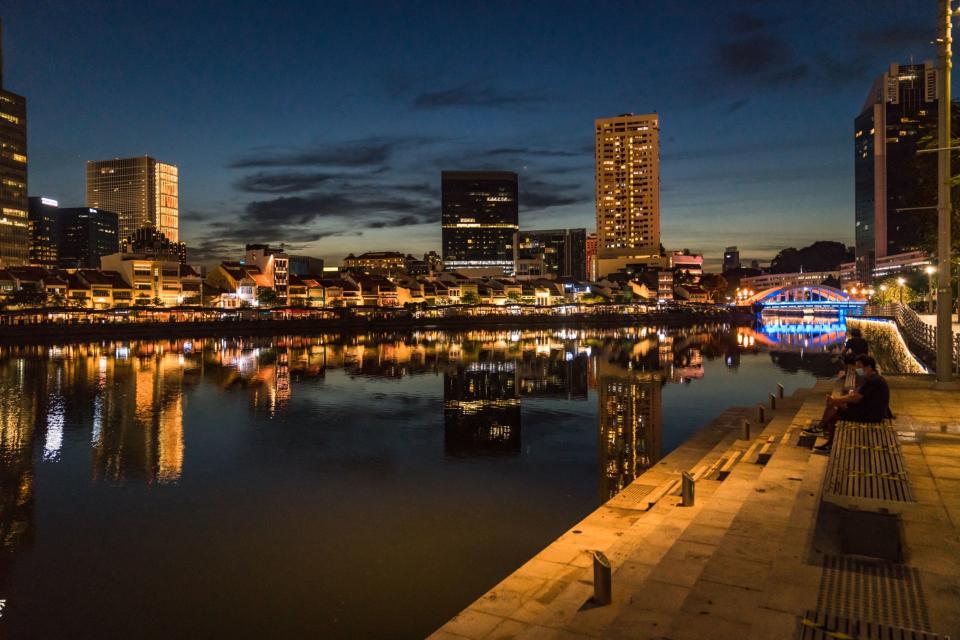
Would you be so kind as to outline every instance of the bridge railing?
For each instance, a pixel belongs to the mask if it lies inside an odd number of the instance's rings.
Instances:
[[[894,319],[900,329],[913,344],[926,351],[928,355],[935,355],[937,347],[936,342],[936,327],[926,322],[910,307],[900,304],[889,304],[885,305],[870,305],[865,307],[863,316],[885,317]],[[953,335],[953,345],[952,364],[955,371],[960,369],[960,333]]]

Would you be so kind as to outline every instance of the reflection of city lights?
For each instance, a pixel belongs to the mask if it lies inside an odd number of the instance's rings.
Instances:
[[[128,359],[130,351],[128,346],[122,346],[116,348],[115,355],[116,359],[124,359],[122,360]]]
[[[58,400],[51,400],[49,404],[47,424],[43,455],[44,461],[59,461],[63,440],[63,432],[64,418],[62,402]]]

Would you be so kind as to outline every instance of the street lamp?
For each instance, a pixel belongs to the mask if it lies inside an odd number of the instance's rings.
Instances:
[[[899,302],[901,306],[903,303],[903,289],[906,282],[905,278],[901,277],[898,277],[897,280],[899,291]]]
[[[933,313],[933,307],[934,293],[935,291],[933,279],[933,275],[937,270],[935,266],[929,265],[925,268],[925,271],[928,276],[928,313]]]

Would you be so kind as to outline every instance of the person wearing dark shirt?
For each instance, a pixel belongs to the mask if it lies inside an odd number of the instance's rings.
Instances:
[[[860,329],[851,329],[849,333],[850,335],[844,346],[843,352],[845,356],[849,355],[855,357],[868,354],[869,348],[868,342],[863,338]]]
[[[836,424],[840,419],[858,422],[878,423],[892,415],[889,406],[890,393],[886,380],[877,372],[875,359],[869,356],[863,355],[856,358],[857,372],[863,379],[862,384],[854,391],[841,397],[829,399],[827,404],[837,409],[822,425],[827,435],[827,442],[815,448],[819,451],[826,452],[831,451]]]

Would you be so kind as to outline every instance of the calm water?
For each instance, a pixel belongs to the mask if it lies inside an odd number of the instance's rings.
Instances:
[[[790,391],[832,371],[825,353],[844,337],[836,326],[811,333],[757,333],[743,328],[697,327],[670,331],[644,328],[618,330],[557,330],[156,341],[0,348],[0,599],[4,599],[0,636],[13,638],[120,637],[421,637],[436,628],[728,406],[761,402],[780,380]]]

